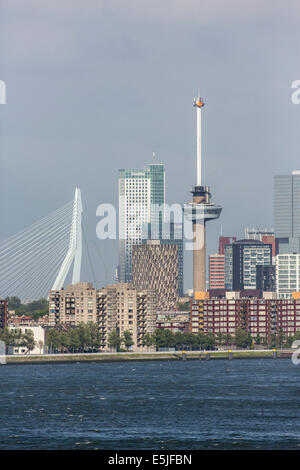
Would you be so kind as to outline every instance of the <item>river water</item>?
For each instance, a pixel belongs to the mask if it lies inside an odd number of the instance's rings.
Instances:
[[[0,449],[213,449],[300,449],[300,366],[296,366],[288,359],[248,359],[250,360],[167,361],[20,365],[0,365]]]

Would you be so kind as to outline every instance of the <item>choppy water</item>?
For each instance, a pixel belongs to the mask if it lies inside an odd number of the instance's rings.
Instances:
[[[257,449],[300,449],[300,366],[294,366],[289,359],[267,360],[254,360],[223,360],[174,362],[170,361],[155,362],[95,363],[0,366],[0,449]]]

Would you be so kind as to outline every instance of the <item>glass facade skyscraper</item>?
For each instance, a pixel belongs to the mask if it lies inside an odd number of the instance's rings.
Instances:
[[[151,164],[143,170],[131,169],[119,169],[119,262],[118,277],[120,282],[132,282],[132,268],[131,264],[132,256],[132,245],[142,243],[142,225],[149,222],[153,225],[153,229],[159,233],[159,224],[163,219],[165,196],[165,170],[163,164]]]
[[[300,171],[293,171],[291,175],[280,175],[274,177],[274,224],[275,236],[277,240],[277,252],[280,254],[287,254],[300,253]]]
[[[164,165],[160,164],[152,164],[149,166],[150,180],[150,221],[155,234],[158,234],[163,220],[163,213],[164,213],[162,205],[165,203],[165,172]]]

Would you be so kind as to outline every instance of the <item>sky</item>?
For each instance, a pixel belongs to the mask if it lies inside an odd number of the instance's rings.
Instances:
[[[94,256],[97,288],[113,280],[115,267],[118,263],[118,242],[109,240],[101,241],[96,238],[96,207],[102,203],[111,203],[118,207],[118,168],[142,168],[152,161],[152,151],[166,168],[166,194],[168,203],[185,203],[191,199],[190,190],[195,183],[196,155],[196,118],[192,103],[198,87],[206,103],[203,113],[203,136],[204,182],[211,187],[214,202],[223,206],[220,219],[207,225],[207,253],[216,253],[219,234],[242,237],[245,227],[273,227],[272,187],[274,174],[287,174],[300,167],[299,148],[300,106],[291,103],[292,82],[300,78],[300,6],[298,1],[202,0],[51,0],[0,0],[0,79],[7,83],[7,103],[0,106],[0,240],[5,239],[71,200],[76,186],[81,188],[85,214],[95,246],[101,257]],[[192,286],[192,265],[190,251],[185,258],[185,288]],[[83,280],[91,280],[88,263],[84,261]]]

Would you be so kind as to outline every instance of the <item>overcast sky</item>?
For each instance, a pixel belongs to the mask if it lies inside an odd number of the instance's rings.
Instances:
[[[152,161],[152,151],[166,167],[167,202],[185,203],[190,199],[189,189],[195,182],[196,144],[195,112],[191,103],[198,87],[206,103],[203,113],[204,182],[211,186],[214,201],[224,206],[221,219],[208,225],[208,253],[217,251],[217,240],[222,226],[224,235],[242,236],[245,226],[273,227],[272,188],[274,174],[284,174],[300,168],[299,136],[300,107],[291,103],[291,82],[300,78],[300,5],[298,1],[206,0],[0,0],[0,78],[7,84],[7,105],[0,105],[0,168],[1,176],[0,239],[4,239],[72,199],[76,184],[81,188],[86,216],[93,234],[97,225],[96,210],[99,203],[110,202],[117,205],[117,180],[119,168],[141,168]],[[112,279],[118,260],[117,242],[99,241],[95,238],[108,270],[108,281]],[[97,261],[97,286],[105,284],[104,267]],[[186,288],[192,284],[190,254],[186,263]],[[83,272],[85,280],[90,276],[86,265]]]

